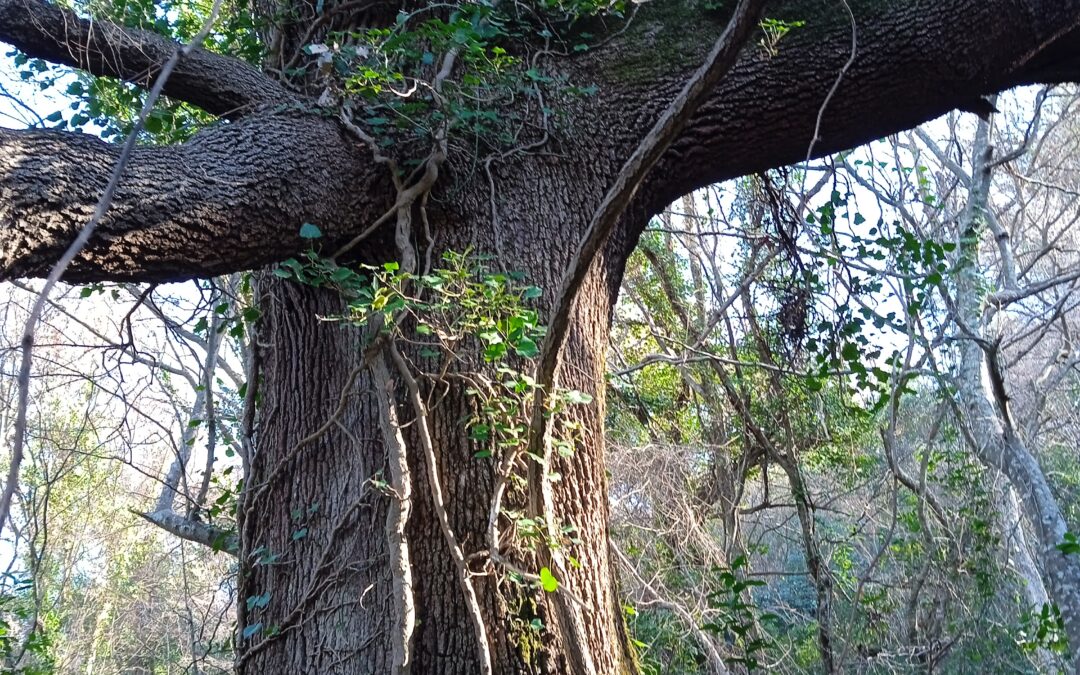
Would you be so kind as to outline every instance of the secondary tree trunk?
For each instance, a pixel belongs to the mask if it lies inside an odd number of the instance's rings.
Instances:
[[[956,299],[959,318],[967,331],[973,331],[975,335],[963,335],[959,342],[960,361],[958,365],[956,386],[965,417],[961,422],[969,427],[972,452],[991,472],[999,471],[1007,478],[1020,497],[1020,504],[1034,534],[1046,593],[1058,609],[1072,650],[1074,670],[1080,670],[1080,576],[1080,557],[1066,554],[1058,548],[1068,531],[1068,525],[1037,458],[1019,435],[1007,408],[1007,396],[996,350],[988,352],[978,341],[988,344],[982,334],[985,322],[978,293],[977,264],[964,263],[957,275]],[[975,159],[972,189],[967,207],[958,224],[960,241],[979,229],[989,203],[991,148],[989,144],[990,126],[984,121],[979,125],[972,154]],[[978,254],[976,243],[961,243],[960,255],[975,261]],[[988,361],[993,381],[987,389],[984,365]]]

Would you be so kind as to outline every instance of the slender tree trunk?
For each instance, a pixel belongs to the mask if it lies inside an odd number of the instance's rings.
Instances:
[[[986,121],[979,124],[973,151],[975,162],[969,205],[959,222],[961,242],[973,242],[960,245],[961,261],[957,278],[956,301],[962,329],[976,334],[963,336],[959,342],[960,358],[957,387],[966,418],[962,421],[970,427],[973,450],[980,461],[993,471],[999,471],[1007,477],[1019,496],[1023,513],[1030,523],[1036,540],[1046,592],[1061,614],[1074,658],[1073,668],[1080,669],[1080,557],[1067,555],[1056,547],[1064,541],[1068,526],[1037,459],[1019,436],[1009,416],[1003,378],[996,363],[992,363],[991,391],[987,390],[984,374],[984,360],[997,360],[996,350],[988,356],[980,343],[983,313],[979,303],[975,236],[989,202],[991,147],[989,143],[990,127]]]
[[[996,494],[999,512],[1003,520],[1002,524],[1009,561],[1020,581],[1022,595],[1030,611],[1037,611],[1050,601],[1046,588],[1030,548],[1016,491],[1008,482]],[[1043,673],[1053,673],[1057,668],[1054,655],[1044,648],[1039,648],[1034,655]]]

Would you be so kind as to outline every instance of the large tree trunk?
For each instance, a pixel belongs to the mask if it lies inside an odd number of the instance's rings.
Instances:
[[[401,376],[389,367],[412,481],[412,509],[405,532],[416,625],[405,624],[392,573],[395,552],[386,526],[396,497],[376,481],[393,484],[371,369],[365,365],[364,330],[323,319],[343,312],[339,296],[264,274],[257,283],[264,314],[260,332],[261,394],[241,536],[242,586],[240,662],[240,673],[330,673],[393,672],[395,640],[404,635],[412,673],[481,673],[481,652],[458,572],[440,526],[426,477],[427,470],[413,410],[408,404]],[[603,378],[610,308],[622,269],[597,265],[575,310],[558,380],[560,385],[591,393],[594,402],[578,413],[586,439],[568,459],[555,455],[550,470],[562,476],[551,485],[556,522],[576,526],[578,541],[566,552],[582,564],[559,569],[560,583],[583,602],[508,581],[508,570],[488,559],[487,521],[495,479],[494,459],[473,457],[479,447],[469,441],[465,423],[471,405],[463,385],[448,379],[449,393],[428,411],[442,493],[452,529],[470,565],[494,673],[630,672],[632,663],[607,548],[608,511],[603,438]],[[481,253],[513,252],[491,264],[526,274],[529,282],[546,290],[559,287],[561,265],[570,258],[575,237],[555,232],[576,220],[555,218],[584,196],[551,189],[536,168],[532,186],[514,179],[501,181],[503,234],[494,232],[488,219],[466,207],[432,216],[457,223],[440,225],[435,251],[462,250],[472,244]],[[514,561],[528,572],[539,572],[538,556],[528,554]],[[399,344],[411,363],[438,369],[404,344]],[[301,445],[302,440],[333,419],[324,434]],[[487,207],[486,194],[477,194],[477,208]],[[396,251],[386,251],[385,260],[397,259]],[[539,618],[541,630],[530,627]]]

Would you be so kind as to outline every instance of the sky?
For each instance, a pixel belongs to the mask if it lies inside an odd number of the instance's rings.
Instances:
[[[0,42],[0,127],[11,128],[24,128],[37,122],[33,114],[13,101],[13,97],[22,101],[35,112],[43,117],[66,106],[68,102],[64,100],[65,96],[55,91],[42,91],[36,86],[21,80],[12,57],[9,55],[10,49]]]

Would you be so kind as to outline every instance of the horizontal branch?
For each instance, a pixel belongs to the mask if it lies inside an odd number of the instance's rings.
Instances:
[[[1023,84],[1080,80],[1080,1],[1032,2],[1025,0],[917,0],[889,3],[848,0],[856,12],[857,56],[822,113],[820,138],[813,147],[815,157],[827,155],[907,129],[955,109],[975,109],[983,96]],[[817,118],[829,92],[851,54],[851,24],[841,2],[829,13],[821,9],[794,18],[807,21],[780,39],[771,55],[759,47],[748,50],[730,76],[724,80],[654,172],[654,199],[658,208],[688,191],[723,180],[804,160],[814,135]]]
[[[138,515],[152,524],[182,539],[203,545],[235,556],[238,549],[237,533],[184,517],[170,510],[160,510],[148,513],[134,512]]]
[[[365,215],[387,209],[392,191],[388,175],[369,159],[371,154],[344,136],[337,122],[314,115],[270,113],[212,126],[181,146],[137,148],[123,176],[112,204],[91,241],[65,274],[68,281],[123,280],[168,281],[251,269],[294,255],[310,244],[298,235],[303,223],[314,223],[326,234],[326,246],[341,245],[364,223]],[[89,217],[113,167],[119,149],[87,135],[53,131],[0,129],[0,278],[44,275]]]
[[[807,3],[806,26],[793,28],[769,50],[752,43],[649,175],[629,210],[637,227],[677,197],[705,184],[804,160],[821,112],[820,140],[813,146],[816,155],[838,151],[915,125],[957,107],[971,107],[981,95],[1019,84],[1080,76],[1079,0],[911,0],[907,2],[848,0],[856,15],[857,55],[823,113],[822,105],[851,54],[851,25],[842,3]],[[316,223],[325,234],[324,251],[343,245],[393,205],[390,177],[333,122],[311,114],[261,112],[209,128],[181,147],[138,149],[98,234],[67,275],[70,281],[117,279],[160,281],[233,272],[280,260],[307,247],[297,234],[303,222]],[[685,3],[645,2],[628,28],[597,49],[549,64],[583,85],[596,83],[602,95],[576,100],[557,153],[531,156],[525,152],[500,165],[501,199],[529,202],[537,173],[575,177],[565,233],[578,240],[605,187],[701,61],[723,26],[719,18]],[[0,277],[43,275],[88,217],[115,159],[115,149],[88,137],[47,132],[0,130]],[[118,42],[98,36],[120,29],[89,25],[37,0],[0,0],[0,38],[56,60],[104,71],[123,69],[129,79],[158,62],[171,43],[157,36],[127,30]],[[223,112],[231,106],[279,100],[282,88],[238,61],[202,53],[171,80],[182,89],[169,94]],[[474,180],[472,185],[455,185],[455,200],[431,205],[432,229],[476,219],[477,204],[491,200],[484,185]],[[502,226],[507,233],[535,226],[536,213],[522,208],[520,222],[505,207]],[[637,230],[616,235],[620,257],[637,241]],[[449,168],[448,180],[470,178]]]
[[[120,26],[110,22],[80,18],[72,11],[38,0],[0,0],[0,42],[6,42],[32,57],[84,70],[94,75],[116,77],[147,88],[178,45],[174,41],[152,32]],[[178,65],[168,80],[164,92],[169,97],[190,103],[213,114],[234,117],[258,107],[293,101],[295,97],[279,83],[240,60],[196,49]]]
[[[1047,279],[1029,283],[1022,287],[1006,288],[988,295],[986,299],[987,304],[999,309],[1054,288],[1058,286],[1073,283],[1080,279],[1080,270],[1075,270]]]

